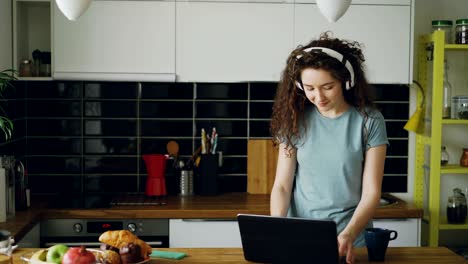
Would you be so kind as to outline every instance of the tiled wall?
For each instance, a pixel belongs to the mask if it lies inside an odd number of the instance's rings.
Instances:
[[[155,83],[115,82],[69,82],[49,81],[45,82],[17,81],[15,99],[9,99],[11,117],[15,119],[15,139],[12,143],[1,146],[2,153],[13,152],[26,162],[32,193],[41,194],[58,193],[90,206],[102,197],[124,192],[143,192],[147,172],[140,155],[147,153],[166,153],[166,143],[172,139],[180,144],[180,158],[187,160],[199,144],[201,127],[210,130],[215,126],[219,134],[218,150],[223,152],[223,166],[220,170],[223,191],[246,191],[247,151],[247,139],[252,138],[269,138],[269,121],[276,83]],[[383,190],[387,192],[407,192],[407,167],[408,133],[402,129],[408,117],[408,87],[399,85],[377,85],[377,102],[387,121],[387,129],[390,142],[386,164]],[[177,176],[169,166],[168,184],[172,184],[171,177]],[[169,192],[175,194],[177,187],[169,186]]]

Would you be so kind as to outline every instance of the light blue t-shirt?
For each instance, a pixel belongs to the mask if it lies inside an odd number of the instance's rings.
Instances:
[[[351,218],[361,198],[365,134],[367,134],[366,150],[370,148],[388,143],[384,118],[379,111],[367,109],[368,117],[366,123],[366,131],[363,126],[366,118],[356,108],[351,107],[343,114],[335,118],[323,117],[315,107],[311,107],[306,110],[305,117],[306,127],[302,138],[297,147],[297,166],[290,209],[288,216],[321,219],[333,219],[337,224],[337,230],[338,234],[344,229]],[[366,246],[362,232],[355,241],[354,246]],[[373,223],[368,223],[369,227]]]

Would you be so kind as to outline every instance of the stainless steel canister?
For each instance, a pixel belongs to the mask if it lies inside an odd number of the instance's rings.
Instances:
[[[180,195],[183,196],[190,196],[194,194],[194,182],[193,171],[191,170],[181,170],[180,185]]]

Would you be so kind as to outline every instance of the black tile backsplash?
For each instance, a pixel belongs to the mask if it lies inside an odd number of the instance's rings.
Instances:
[[[85,101],[84,104],[84,115],[87,117],[95,117],[116,118],[135,118],[137,114],[137,107],[138,105],[136,101]]]
[[[137,148],[137,138],[125,138],[105,137],[102,138],[87,138],[83,139],[84,148],[83,151],[84,154],[95,154],[118,155],[138,155]]]
[[[140,121],[141,125],[141,136],[146,137],[192,137],[193,133],[193,120],[152,120],[144,119]]]
[[[141,83],[141,100],[150,99],[168,99],[168,101],[171,101],[179,99],[184,99],[193,100],[194,96],[194,85],[191,83]]]
[[[69,119],[62,118],[58,119],[38,119],[28,118],[27,121],[27,130],[26,130],[28,137],[35,137],[42,136],[53,137],[68,136],[66,137],[75,136],[82,136],[82,122],[81,118]]]
[[[131,82],[101,82],[93,83],[89,82],[84,84],[84,99],[93,98],[98,98],[106,100],[107,99],[137,99],[138,91],[138,84]]]
[[[55,82],[32,81],[28,82],[16,82],[19,83],[23,83],[26,88],[26,93],[24,96],[28,98],[35,99],[76,99],[80,100],[82,96],[83,82]]]
[[[59,193],[80,194],[82,191],[82,176],[79,174],[75,175],[59,174],[54,175],[31,175],[28,180],[31,188],[31,192],[36,193],[43,193],[54,194]]]
[[[82,113],[81,106],[81,102],[77,101],[69,101],[47,100],[43,99],[41,100],[29,100],[27,108],[27,117],[33,118],[36,117],[81,117]]]
[[[215,120],[209,119],[211,120],[196,120],[196,136],[200,138],[201,132],[201,128],[211,130],[212,127],[216,127],[218,134],[222,137],[247,137],[247,124],[246,120]],[[268,137],[268,134],[263,136]]]
[[[248,90],[248,83],[196,83],[196,99],[217,99],[238,100],[247,100]]]
[[[247,119],[247,102],[200,102],[196,104],[196,113],[195,118],[227,118],[231,119],[235,118],[242,119]]]
[[[140,117],[145,118],[181,118],[192,119],[194,110],[193,112],[194,105],[192,101],[179,101],[175,102],[157,101],[142,101],[140,104]]]
[[[32,156],[36,155],[55,155],[59,156],[64,155],[80,155],[82,151],[82,140],[79,138],[29,138],[27,145],[27,153]]]
[[[137,166],[138,161],[137,157],[107,156],[102,156],[98,157],[92,156],[88,156],[84,158],[84,172],[88,174],[125,174],[130,173],[137,174]]]
[[[94,136],[98,135],[107,136],[116,136],[120,137],[125,136],[137,136],[137,120],[127,120],[123,119],[116,120],[104,119],[106,120],[95,119],[91,120],[87,119],[84,122],[84,136]]]
[[[15,123],[15,140],[0,146],[2,154],[13,153],[26,161],[32,193],[38,194],[54,194],[58,192],[65,194],[79,206],[101,206],[103,202],[114,194],[125,192],[143,192],[146,180],[146,167],[140,155],[151,153],[166,153],[166,143],[172,139],[179,143],[179,156],[186,161],[200,145],[201,127],[210,132],[214,126],[219,134],[218,151],[223,151],[223,165],[219,170],[221,189],[226,192],[245,192],[247,187],[247,139],[252,138],[270,138],[269,123],[277,83],[254,82],[250,83],[145,83],[123,82],[39,81],[15,81],[16,92],[9,95],[7,109]],[[408,132],[402,129],[409,115],[409,88],[403,85],[375,85],[377,105],[385,117],[390,144],[387,154],[383,191],[388,192],[407,192],[407,180]],[[172,165],[173,160],[168,160],[167,175],[168,190],[171,195],[177,192],[178,176]]]
[[[81,173],[81,157],[54,156],[48,156],[45,155],[41,156],[27,156],[27,162],[26,166],[29,174],[34,178],[34,174],[77,174]]]

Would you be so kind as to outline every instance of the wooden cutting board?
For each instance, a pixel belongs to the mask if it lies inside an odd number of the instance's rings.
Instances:
[[[250,139],[248,142],[248,147],[247,158],[248,162],[247,167],[247,192],[251,194],[270,194],[274,181],[276,171],[278,152],[278,148],[275,147],[271,139]]]

